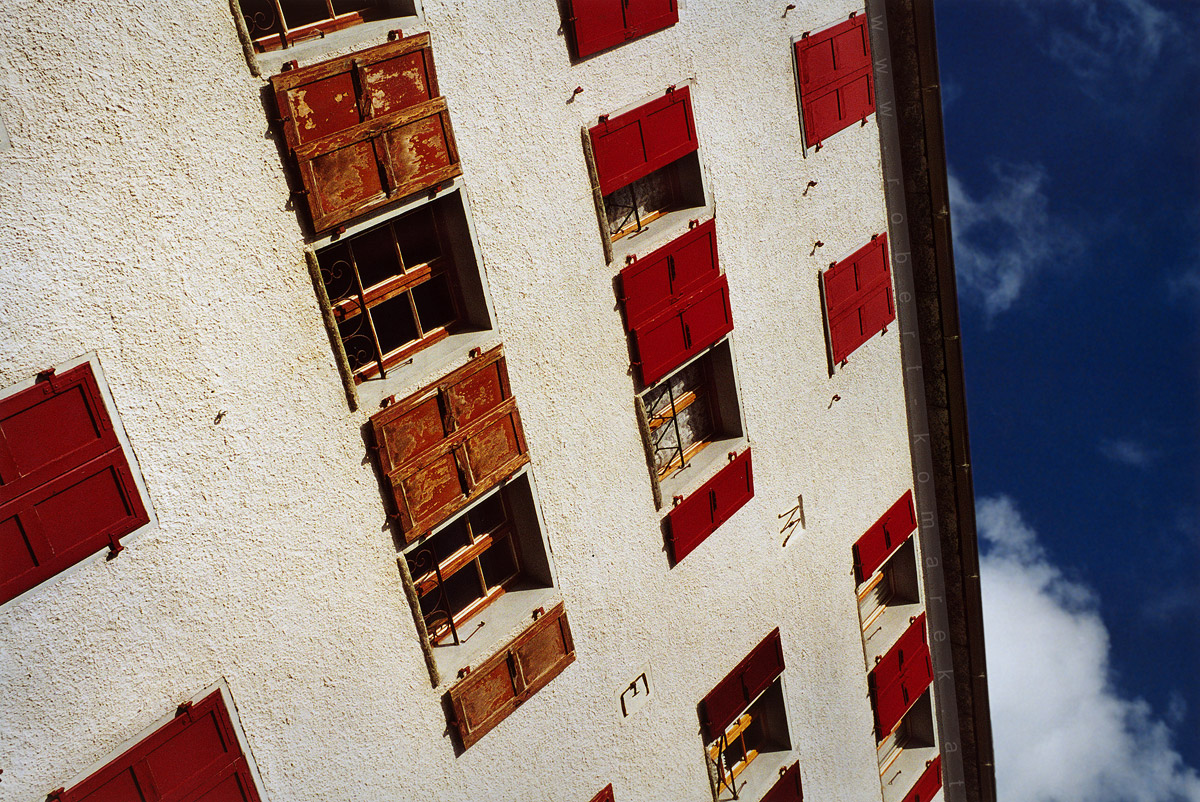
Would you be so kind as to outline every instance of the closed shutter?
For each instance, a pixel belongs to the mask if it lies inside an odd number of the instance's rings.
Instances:
[[[763,797],[761,802],[802,802],[803,798],[800,773],[797,761],[783,771],[779,779]]]
[[[870,693],[875,715],[877,737],[882,739],[893,731],[907,712],[931,684],[933,678],[930,655],[927,646],[908,656],[904,670],[887,686],[870,686]]]
[[[219,691],[184,709],[170,722],[84,781],[60,795],[61,802],[158,802],[165,799],[190,800],[208,802],[256,802],[260,799]]]
[[[803,113],[806,144],[814,146],[838,131],[864,119],[875,111],[875,103],[871,51],[865,15],[857,15],[844,22],[824,31],[803,38],[795,43],[795,55]]]
[[[571,32],[576,57],[581,58],[618,45],[627,40],[635,38],[669,27],[679,21],[676,0],[568,0],[568,26]]]
[[[9,600],[106,546],[118,546],[118,539],[150,521],[89,363],[56,375],[52,375],[0,402],[0,566],[0,602]]]
[[[407,542],[414,541],[529,461],[519,415],[509,387],[506,364],[501,347],[497,347],[435,383],[371,416],[378,459],[392,493],[398,525]]]
[[[626,38],[633,39],[674,25],[678,20],[678,11],[676,5],[676,0],[627,0],[625,8],[627,28]]]
[[[904,799],[904,802],[930,802],[942,786],[941,767],[941,760],[940,755],[931,761],[917,782]]]
[[[913,532],[917,528],[911,490],[905,493],[876,523],[872,525],[854,545],[853,549],[856,580],[860,584],[873,575]]]
[[[609,784],[596,795],[590,802],[614,802],[613,786]]]
[[[701,702],[701,717],[706,743],[715,741],[746,708],[782,674],[784,667],[780,632],[777,627],[745,657]]]
[[[447,692],[453,716],[451,723],[458,733],[463,749],[468,748],[558,675],[575,659],[574,645],[562,603],[543,615],[503,650],[482,663]]]
[[[283,135],[301,178],[314,228],[318,234],[371,210],[461,174],[459,159],[444,98],[439,95],[428,34],[421,34],[271,77]]]
[[[901,677],[909,662],[920,660],[928,651],[925,623],[927,617],[923,611],[912,623],[906,631],[881,659],[876,664],[869,675],[869,685],[874,688],[885,688]]]
[[[821,274],[831,352],[834,363],[842,363],[856,349],[896,319],[890,270],[887,252],[887,234],[874,235],[869,243]]]
[[[684,362],[720,340],[733,329],[727,278],[723,275],[718,275],[706,285],[677,300],[662,314],[635,327],[630,332],[635,361],[642,384],[648,386],[654,383]]]
[[[710,219],[641,259],[635,261],[620,272],[621,299],[625,315],[625,323],[627,332],[667,310],[690,292],[716,280],[720,274],[715,235],[715,219]]]
[[[751,452],[748,448],[721,469],[718,473],[671,510],[667,516],[667,541],[673,565],[677,564],[754,496]]]
[[[688,86],[668,92],[663,96],[626,113],[611,118],[593,127],[589,131],[602,194],[607,195],[698,149]]]

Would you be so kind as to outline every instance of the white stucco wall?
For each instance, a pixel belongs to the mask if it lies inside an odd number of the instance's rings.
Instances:
[[[554,0],[423,0],[442,92],[448,100],[484,266],[518,404],[578,660],[474,747],[455,757],[440,700],[447,685],[431,688],[384,519],[385,508],[359,432],[371,410],[349,411],[309,279],[279,154],[225,0],[81,0],[49,6],[2,0],[7,22],[0,55],[0,105],[13,147],[0,155],[0,387],[92,350],[98,354],[159,521],[112,562],[100,556],[0,607],[0,800],[39,800],[197,691],[225,678],[269,800],[585,800],[610,781],[619,800],[710,799],[695,705],[775,625],[783,630],[789,713],[807,797],[851,802],[881,795],[851,569],[851,543],[911,485],[899,345],[893,331],[868,343],[831,379],[827,370],[817,272],[885,228],[878,130],[873,117],[802,156],[790,39],[846,17],[857,0],[802,0],[783,18],[783,3],[686,0],[676,26],[572,66]],[[691,78],[695,117],[736,324],[732,340],[755,471],[755,498],[677,567],[669,569],[633,409],[629,357],[600,241],[578,132],[597,117]],[[650,663],[655,696],[645,710],[623,721],[614,696]],[[781,519],[802,493],[807,524],[782,547]],[[413,372],[409,390],[437,377]]]

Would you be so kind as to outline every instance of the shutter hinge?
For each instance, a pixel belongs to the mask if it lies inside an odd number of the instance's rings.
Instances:
[[[457,678],[461,679],[469,675],[472,670],[470,665],[466,665],[458,670],[457,674]]]
[[[190,699],[182,703],[177,707],[176,714],[177,717],[182,716],[186,716],[189,721],[193,721],[193,712],[192,714],[193,703]]]
[[[727,455],[729,461],[731,462],[735,460],[737,456],[737,452],[735,451],[729,451]]]
[[[65,794],[65,788],[61,787],[50,792],[46,798],[46,802],[60,802]]]
[[[118,536],[114,534],[109,536],[109,550],[105,560],[110,561],[116,558],[125,548],[119,541]]]
[[[609,120],[609,114],[603,114],[598,116],[598,123],[603,124],[607,124]]]
[[[688,225],[688,229],[690,230],[695,228],[699,226],[699,219],[690,219]]]
[[[482,355],[482,347],[474,347],[469,352],[469,358],[473,359],[478,358]]]
[[[665,89],[666,94],[673,94],[676,90],[676,84],[672,84],[667,86],[666,91]]]
[[[294,70],[298,68],[298,60],[291,60],[286,62],[282,66],[283,71],[287,71]]]
[[[543,606],[539,606],[532,611],[532,617],[534,621],[538,620],[541,616],[545,615],[545,611]]]
[[[35,382],[43,382],[52,380],[56,372],[55,368],[51,367],[36,374]]]
[[[630,254],[626,256],[625,263],[627,266],[637,261],[637,254]]]
[[[403,37],[403,33],[401,29],[395,29],[388,32],[387,39],[389,41],[395,41]]]
[[[852,19],[857,15],[857,11],[855,10],[856,11],[851,11],[849,14],[849,18]]]
[[[395,394],[388,396],[381,400],[380,404],[380,408],[384,409],[396,403],[397,399]]]
[[[674,495],[672,498],[673,506],[677,506],[684,501],[684,496],[680,495]]]

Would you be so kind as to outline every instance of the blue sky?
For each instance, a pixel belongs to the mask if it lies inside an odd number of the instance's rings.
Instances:
[[[1030,802],[1200,801],[1200,498],[1200,59],[1193,42],[1200,31],[1200,2],[1156,0],[937,0],[938,37],[967,378],[971,441],[983,551],[984,604],[1000,799]]]

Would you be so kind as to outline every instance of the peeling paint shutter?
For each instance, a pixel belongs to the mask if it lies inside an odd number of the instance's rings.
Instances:
[[[716,740],[725,730],[755,699],[781,675],[784,669],[780,632],[777,627],[741,661],[701,702],[701,715],[706,743]]]
[[[444,98],[439,95],[428,34],[421,34],[271,77],[283,135],[301,178],[314,229],[320,233],[371,210],[461,174],[458,155]]]
[[[710,219],[664,246],[624,268],[620,274],[622,302],[627,331],[663,312],[691,291],[715,280],[720,275],[715,236],[715,220]]]
[[[675,0],[569,0],[568,25],[572,33],[575,54],[578,59],[615,46],[627,41],[673,25],[679,20]]]
[[[63,802],[158,802],[165,799],[182,799],[207,802],[258,802],[259,798],[219,691],[200,702],[183,710],[170,722],[109,764],[62,795]]]
[[[941,769],[941,759],[940,755],[931,761],[908,795],[904,798],[904,802],[930,802],[942,786]]]
[[[754,495],[751,450],[747,448],[677,506],[673,507],[667,515],[667,542],[673,564],[677,564],[751,499]]]
[[[867,530],[853,546],[854,562],[857,582],[861,584],[883,565],[886,561],[915,530],[916,523],[911,490],[905,493],[880,519]]]
[[[606,195],[696,150],[698,146],[695,133],[689,88],[682,87],[626,113],[611,118],[589,129],[601,190]]]
[[[0,602],[8,600],[105,547],[117,545],[118,539],[150,521],[89,364],[85,364],[58,375],[52,375],[0,402],[0,566]]]
[[[500,346],[429,386],[371,416],[379,464],[390,485],[400,528],[408,542],[414,541],[529,461],[518,411],[510,390],[506,365]]]
[[[559,605],[543,615],[504,649],[481,664],[446,692],[453,718],[451,724],[457,730],[463,749],[468,748],[547,684],[575,659],[573,642],[563,606]]]
[[[822,273],[822,279],[831,352],[834,363],[843,362],[855,350],[896,319],[887,248],[887,233],[874,236],[868,244]]]
[[[665,312],[654,318],[633,328],[630,333],[639,377],[644,385],[651,385],[688,359],[714,344],[733,329],[727,278],[720,274],[713,281],[678,300]]]
[[[862,120],[875,111],[875,105],[871,51],[865,15],[856,15],[845,22],[819,33],[803,38],[795,43],[795,54],[804,118],[805,143],[812,146],[854,123]]]
[[[763,797],[761,802],[802,802],[803,798],[800,772],[796,761],[783,772],[779,779]]]

